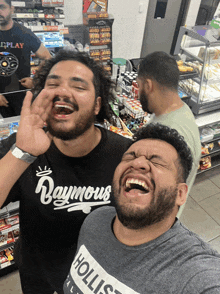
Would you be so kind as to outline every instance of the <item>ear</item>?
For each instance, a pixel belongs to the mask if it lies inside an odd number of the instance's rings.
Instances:
[[[101,108],[101,98],[99,95],[96,99],[95,104],[94,114],[97,115],[98,115],[99,112]]]
[[[153,88],[154,88],[153,81],[152,80],[147,78],[146,80],[145,78],[144,85],[144,89],[146,93],[147,94],[151,92],[152,92]]]
[[[186,201],[188,189],[188,187],[186,183],[179,183],[178,186],[178,192],[176,200],[176,204],[179,206],[183,205]]]

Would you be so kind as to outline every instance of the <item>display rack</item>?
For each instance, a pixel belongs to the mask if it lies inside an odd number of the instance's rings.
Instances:
[[[214,132],[210,135],[205,135],[207,136],[202,135],[200,136],[202,145],[203,147],[212,143],[215,145],[212,149],[208,149],[208,153],[206,154],[202,154],[201,157],[202,160],[210,156],[211,160],[211,166],[208,168],[203,170],[199,169],[197,174],[200,174],[210,170],[216,167],[220,166],[220,144],[218,143],[220,140],[220,131],[217,127],[217,132],[214,133]],[[210,128],[210,130],[214,129],[216,126],[220,126],[220,110],[217,110],[212,112],[204,114],[198,115],[196,118],[196,123],[199,129],[200,133],[201,135],[204,128]]]
[[[84,24],[86,25],[88,31],[89,41],[88,39],[90,55],[94,60],[100,61],[103,63],[105,70],[107,70],[111,75],[112,69],[111,65],[112,53],[112,27],[114,20],[113,18],[100,18],[96,19],[90,19],[84,20]]]
[[[0,140],[3,139],[7,137],[14,132],[18,131],[17,130],[20,119],[20,115],[15,117],[7,118],[0,118]],[[19,202],[14,202],[16,203],[11,203],[2,209],[0,209],[0,220],[9,218],[9,217],[20,214],[19,213]],[[0,276],[2,276],[18,268],[15,265],[13,260],[11,261],[6,261],[2,263],[1,261],[0,266]],[[8,227],[6,226],[3,231],[0,226],[0,240],[2,235],[12,231],[20,229],[18,224]],[[7,244],[3,243],[2,245],[1,240],[0,242],[0,252],[2,252],[8,248],[10,247],[14,247],[15,240],[13,240],[13,241]]]
[[[180,30],[174,54],[179,56],[184,62],[194,68],[197,73],[197,76],[193,76],[185,82],[182,85],[191,97],[189,105],[195,115],[209,112],[220,108],[220,70],[219,66],[220,58],[219,52],[220,46],[220,42],[217,30],[209,26],[197,26],[195,27],[181,27]]]
[[[9,248],[13,250],[14,250],[14,245],[17,238],[17,235],[15,239],[13,232],[18,231],[19,231],[19,224],[14,224],[16,225],[8,225],[0,227],[0,276],[2,276],[16,269],[17,268],[13,259],[11,260],[7,260],[7,256],[6,253]],[[7,206],[2,209],[0,209],[0,220],[6,220],[10,217],[15,216],[17,216],[19,212],[19,202],[15,202],[17,203],[11,203]],[[5,236],[6,236],[11,233],[12,238],[9,239],[11,240],[5,240]]]

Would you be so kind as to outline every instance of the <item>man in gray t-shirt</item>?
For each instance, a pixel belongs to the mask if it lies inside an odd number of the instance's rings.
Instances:
[[[138,131],[135,135],[135,141],[124,154],[121,162],[116,169],[113,180],[113,193],[116,209],[109,207],[98,209],[87,217],[82,226],[78,241],[78,248],[68,276],[64,284],[64,294],[102,294],[106,293],[127,294],[213,294],[220,293],[220,255],[196,235],[183,226],[176,217],[179,208],[186,200],[187,190],[186,179],[192,167],[192,158],[191,153],[186,143],[176,130],[160,124],[149,124]]]
[[[188,189],[188,193],[190,192],[196,176],[201,155],[201,147],[199,131],[193,114],[189,107],[181,100],[178,94],[179,70],[175,59],[164,52],[157,51],[159,52],[154,52],[146,56],[142,61],[139,67],[138,77],[139,91],[139,96],[143,110],[151,114],[153,114],[150,122],[157,122],[175,129],[183,136],[191,151],[193,159],[193,166],[191,171],[187,180]],[[178,218],[182,212],[184,206],[182,206],[178,213]]]

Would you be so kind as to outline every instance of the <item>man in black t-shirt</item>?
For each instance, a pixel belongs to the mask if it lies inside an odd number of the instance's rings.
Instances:
[[[30,58],[31,52],[35,53],[38,58],[47,59],[51,57],[49,52],[35,35],[32,31],[12,20],[13,8],[10,0],[0,0],[0,112],[4,118],[17,115],[20,115],[21,108],[25,93],[25,88],[32,88],[32,80],[30,77]]]
[[[4,206],[13,201],[20,200],[20,237],[15,250],[15,260],[19,269],[23,293],[44,294],[63,293],[63,284],[69,271],[75,252],[78,235],[82,222],[89,213],[99,207],[106,205],[113,205],[111,194],[111,184],[114,171],[120,161],[123,154],[131,144],[131,140],[114,133],[94,124],[96,122],[103,123],[104,119],[111,120],[113,113],[110,103],[115,101],[113,89],[114,84],[102,67],[85,53],[60,50],[56,56],[46,61],[34,77],[34,86],[33,91],[35,99],[31,105],[32,93],[28,91],[23,104],[20,123],[17,134],[5,140],[0,141],[0,154],[8,153],[0,161],[0,205]],[[43,130],[46,122],[47,132]],[[15,145],[8,151],[15,140]]]

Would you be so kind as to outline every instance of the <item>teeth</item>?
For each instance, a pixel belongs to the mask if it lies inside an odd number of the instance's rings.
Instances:
[[[126,188],[131,188],[131,185],[134,184],[138,185],[142,187],[146,190],[149,191],[149,189],[146,183],[143,181],[136,179],[129,178],[128,180],[127,178],[126,184]]]
[[[61,105],[57,104],[56,106],[55,104],[55,108],[58,108],[56,109],[60,108],[64,108],[68,109],[72,111],[74,110],[73,107],[66,105]]]

